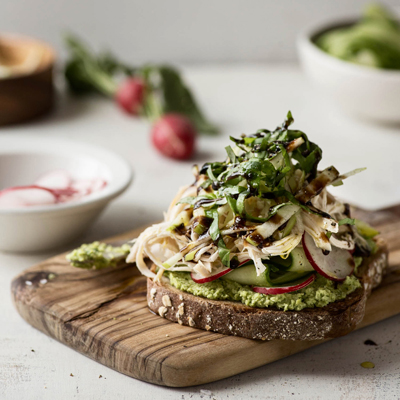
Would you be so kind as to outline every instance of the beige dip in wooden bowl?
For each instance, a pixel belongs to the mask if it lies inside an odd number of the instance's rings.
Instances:
[[[53,70],[55,59],[55,53],[50,46],[38,40],[17,35],[5,34],[0,34],[0,125],[12,124],[22,122],[43,115],[52,108],[54,99]]]

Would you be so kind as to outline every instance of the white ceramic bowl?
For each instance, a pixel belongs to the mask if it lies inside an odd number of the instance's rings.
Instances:
[[[356,19],[345,21],[333,22],[312,27],[299,35],[297,41],[297,48],[301,64],[309,78],[315,86],[345,112],[364,118],[387,123],[400,123],[400,71],[377,69],[359,65],[338,59],[328,54],[315,45],[314,40],[322,33],[341,26],[345,26],[354,23]]]
[[[128,163],[118,155],[107,150],[90,145],[77,142],[55,139],[24,136],[14,137],[9,136],[5,137],[0,136],[0,189],[12,186],[32,184],[38,177],[48,172],[58,169],[68,170],[73,178],[80,179],[100,177],[107,181],[107,185],[103,189],[88,195],[77,201],[44,206],[27,207],[15,209],[0,210],[0,250],[12,252],[36,252],[52,249],[67,243],[83,233],[98,216],[110,201],[122,193],[130,184],[132,177],[131,169]]]

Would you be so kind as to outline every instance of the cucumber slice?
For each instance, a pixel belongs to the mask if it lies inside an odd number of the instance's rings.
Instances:
[[[270,276],[270,286],[279,286],[286,283],[295,282],[305,277],[310,275],[310,272],[300,272],[294,271],[296,272],[286,272],[280,276],[278,277],[273,278],[273,280]]]
[[[250,261],[243,266],[235,269],[226,276],[221,278],[234,281],[241,284],[266,287],[270,287],[297,280],[314,271],[313,267],[306,258],[304,251],[301,247],[297,247],[292,251],[287,259],[283,259],[279,257],[272,257],[266,265],[267,269],[264,273],[259,276],[257,276],[254,264]],[[275,271],[278,267],[279,271]]]
[[[234,270],[227,275],[221,278],[222,279],[231,280],[241,284],[255,286],[270,287],[279,286],[284,283],[292,282],[304,277],[304,276],[309,275],[309,272],[293,271],[295,272],[285,272],[279,275],[275,274],[273,278],[268,272],[270,270],[268,269],[263,273],[259,276],[257,276],[255,266],[252,264]]]
[[[268,270],[263,273],[258,277],[256,271],[254,264],[250,264],[236,269],[229,273],[226,277],[222,277],[221,279],[231,280],[241,284],[259,286],[271,286],[266,273]]]
[[[308,260],[302,247],[297,247],[290,252],[291,259],[292,257],[292,262],[291,266],[287,269],[287,271],[294,272],[301,272],[299,273],[315,271],[314,270],[314,269]]]

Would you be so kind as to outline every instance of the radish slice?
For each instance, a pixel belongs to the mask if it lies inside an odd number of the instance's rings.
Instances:
[[[38,179],[37,179],[35,183],[36,185],[52,189],[66,189],[71,186],[72,180],[70,176],[66,171],[62,170],[55,170],[44,175]]]
[[[92,179],[84,179],[78,180],[72,179],[71,175],[66,170],[55,170],[44,175],[37,179],[35,184],[27,186],[17,186],[8,188],[0,191],[0,208],[11,208],[31,206],[46,205],[65,202],[76,201],[87,195],[102,189],[107,185],[107,181],[99,177]]]
[[[263,294],[268,295],[274,295],[287,293],[299,290],[311,284],[315,279],[315,274],[310,275],[312,276],[307,277],[302,280],[298,280],[293,284],[288,286],[274,287],[253,287],[252,289],[254,292]]]
[[[107,183],[104,179],[98,178],[92,182],[91,191],[93,192],[98,191],[105,187],[107,184]]]
[[[72,183],[71,188],[81,195],[84,196],[89,194],[92,193],[93,183],[93,181],[88,179],[84,179],[82,180],[77,180]]]
[[[55,204],[57,200],[56,196],[51,192],[53,191],[47,189],[34,186],[27,186],[25,187],[16,187],[4,190],[0,194],[0,208],[4,209],[7,208],[16,208],[30,206],[37,206]]]
[[[191,272],[191,277],[193,281],[200,284],[204,283],[211,282],[223,276],[232,271],[234,270],[226,267],[225,268],[221,270],[221,269],[212,275],[205,277],[203,275],[193,272]]]
[[[352,256],[349,251],[332,246],[332,250],[328,255],[324,255],[323,251],[315,245],[314,239],[309,234],[305,233],[302,239],[303,246],[307,259],[318,273],[326,278],[334,281],[341,282],[353,272],[355,264]]]
[[[77,180],[72,183],[71,188],[83,196],[87,195],[100,190],[104,188],[107,184],[106,180],[99,178],[95,178],[97,179],[89,180],[88,179],[82,180]]]

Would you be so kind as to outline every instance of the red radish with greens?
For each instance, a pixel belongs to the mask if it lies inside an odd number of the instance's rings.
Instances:
[[[321,249],[316,246],[313,238],[308,233],[304,233],[302,240],[305,255],[312,266],[318,273],[326,278],[334,281],[341,282],[345,280],[347,276],[351,275],[354,269],[355,264],[352,255],[348,250],[340,249],[332,245],[332,250],[329,254],[325,255]]]
[[[171,112],[183,115],[191,121],[198,133],[216,134],[219,129],[206,118],[197,102],[194,94],[188,86],[179,70],[169,65],[159,65],[146,62],[142,65],[131,66],[119,60],[113,55],[101,53],[96,55],[78,36],[68,35],[65,40],[69,57],[65,65],[64,74],[69,87],[74,94],[85,95],[93,93],[99,93],[109,98],[114,98],[116,103],[126,112],[135,116],[139,115],[151,121]],[[118,82],[122,82],[119,86]]]
[[[122,83],[117,90],[115,98],[118,104],[123,110],[129,114],[136,116],[140,114],[143,106],[144,97],[145,89],[145,85],[141,78],[129,78]]]
[[[293,283],[286,286],[276,287],[253,287],[252,289],[254,292],[263,294],[268,295],[275,295],[287,293],[296,291],[304,288],[311,284],[315,279],[315,275],[314,273],[308,277],[304,278],[303,280],[299,280],[295,282],[291,282]]]
[[[181,160],[189,159],[194,154],[196,139],[196,131],[190,120],[183,116],[178,114],[166,114],[157,121],[153,127],[151,137],[152,142],[157,149],[164,155],[171,158]]]

